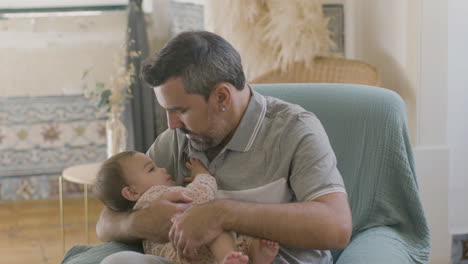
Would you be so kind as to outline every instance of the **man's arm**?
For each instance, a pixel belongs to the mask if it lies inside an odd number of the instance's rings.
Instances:
[[[169,192],[164,194],[161,198],[153,202],[151,206],[147,208],[130,212],[117,212],[105,207],[101,212],[96,228],[98,238],[102,241],[109,241],[132,242],[138,241],[144,239],[150,240],[161,243],[168,243],[168,232],[172,224],[170,220],[174,215],[184,212],[190,205],[191,199],[187,197],[180,192]]]
[[[351,235],[352,227],[351,215],[347,199],[346,194],[342,193],[331,193],[319,197],[312,201],[284,204],[263,204],[233,203],[224,200],[225,204],[220,206],[226,213],[221,224],[228,230],[234,230],[254,236],[267,238],[289,247],[308,249],[342,249],[348,244]]]
[[[272,240],[289,247],[309,249],[342,249],[348,244],[352,230],[351,215],[346,195],[342,193],[331,193],[319,197],[312,201],[283,204],[264,204],[246,203],[234,201],[220,200],[205,205],[192,207],[183,214],[176,218],[169,234],[171,240],[182,254],[188,254],[200,246],[210,242],[223,231],[232,231],[256,237]]]

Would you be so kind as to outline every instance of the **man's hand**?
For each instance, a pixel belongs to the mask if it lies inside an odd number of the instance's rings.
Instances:
[[[171,218],[182,213],[191,206],[192,200],[181,192],[169,192],[164,194],[157,200],[153,201],[150,207],[146,208],[143,216],[139,217],[140,221],[136,220],[135,224],[139,226],[140,234],[143,238],[160,243],[168,243],[168,233],[172,225]]]
[[[153,202],[150,207],[132,212],[133,213],[123,212],[116,212],[104,207],[96,228],[98,236],[101,241],[115,241],[128,242],[146,239],[161,243],[168,243],[168,233],[172,224],[170,220],[174,215],[182,213],[191,205],[192,200],[180,192],[169,192],[162,195],[161,198]]]
[[[195,256],[198,248],[211,242],[223,232],[222,223],[222,211],[215,201],[207,204],[193,206],[185,211],[183,214],[177,215],[172,219],[173,223],[169,233],[169,239],[177,250],[180,256],[193,259]]]
[[[190,177],[188,177],[184,178],[184,182],[192,182],[198,174],[210,174],[210,173],[206,168],[201,162],[201,161],[195,158],[190,158],[185,164],[188,169],[189,169],[190,173]]]

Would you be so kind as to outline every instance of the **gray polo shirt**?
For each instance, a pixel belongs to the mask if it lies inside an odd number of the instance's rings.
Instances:
[[[320,122],[313,113],[305,111],[302,107],[282,101],[276,98],[263,96],[253,90],[252,95],[247,109],[242,118],[238,127],[231,140],[215,159],[210,162],[204,152],[198,152],[192,148],[184,134],[178,130],[167,130],[158,137],[147,153],[155,162],[158,166],[166,168],[173,177],[177,185],[183,185],[183,178],[189,175],[185,163],[189,157],[199,158],[212,174],[216,176],[218,187],[217,198],[262,203],[285,203],[312,200],[322,195],[335,192],[345,192],[342,178],[336,166],[336,159],[324,129]],[[332,259],[329,251],[317,250],[304,250],[281,247],[279,256],[274,263],[280,263],[285,260],[289,263],[332,263]]]

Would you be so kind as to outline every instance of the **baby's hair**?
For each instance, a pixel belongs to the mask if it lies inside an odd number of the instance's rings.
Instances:
[[[132,209],[136,202],[128,200],[121,195],[121,190],[128,185],[124,177],[124,173],[121,164],[123,160],[140,152],[132,151],[125,151],[114,155],[104,161],[99,170],[97,176],[94,191],[98,199],[102,201],[108,207],[115,211],[127,211]]]

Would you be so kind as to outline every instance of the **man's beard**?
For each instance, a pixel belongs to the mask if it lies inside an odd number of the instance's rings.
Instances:
[[[185,133],[187,135],[192,136],[192,139],[189,138],[189,143],[191,147],[198,151],[206,151],[210,149],[216,148],[221,143],[228,133],[227,127],[223,129],[223,126],[218,126],[208,130],[211,132],[211,136],[201,135],[193,132],[185,128],[180,128],[181,132]],[[219,122],[223,124],[223,121]]]
[[[187,135],[193,137],[190,139],[189,137],[189,143],[191,147],[198,151],[205,151],[217,145],[213,139],[212,137],[200,135],[189,130],[185,128],[180,128],[181,132],[182,132]]]
[[[204,138],[203,140],[195,139],[197,140],[191,139],[193,140],[189,140],[191,147],[198,151],[207,151],[207,150],[212,148],[215,147],[216,144],[214,144],[212,139],[210,138]]]

